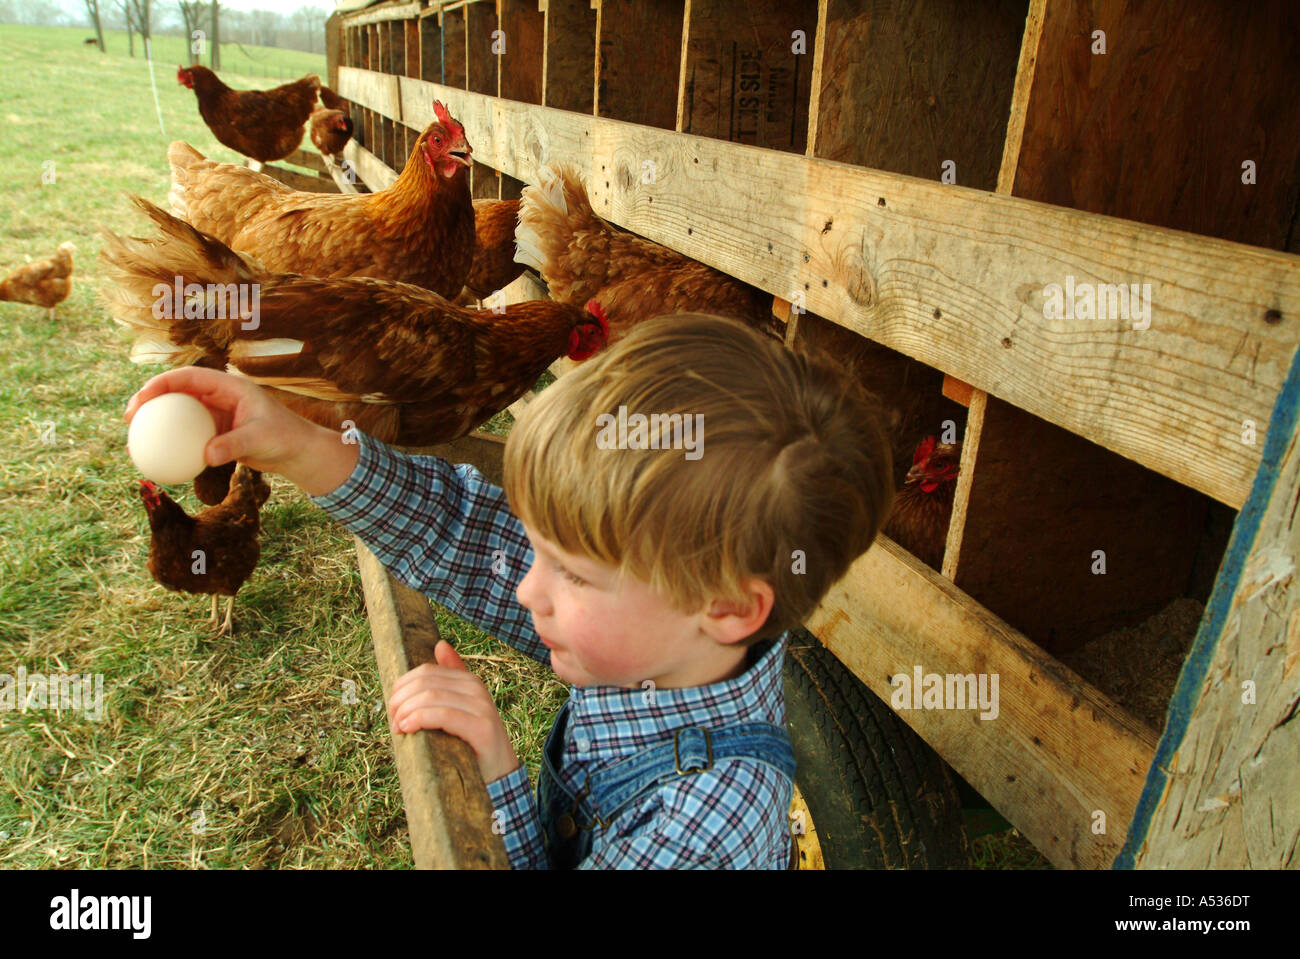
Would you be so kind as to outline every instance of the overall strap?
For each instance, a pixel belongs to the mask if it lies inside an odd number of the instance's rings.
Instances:
[[[774,724],[755,722],[717,728],[686,727],[676,730],[672,738],[637,752],[614,765],[590,774],[584,794],[595,816],[603,826],[611,822],[626,805],[663,784],[712,769],[716,762],[727,759],[744,758],[766,763],[792,780],[796,771],[793,750],[786,730]]]

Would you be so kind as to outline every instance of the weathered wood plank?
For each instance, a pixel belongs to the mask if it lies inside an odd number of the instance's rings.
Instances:
[[[439,21],[442,31],[442,49],[444,76],[443,83],[449,86],[464,89],[467,81],[466,44],[466,17],[463,9],[440,10]]]
[[[917,666],[925,673],[998,675],[998,714],[986,720],[970,709],[898,709],[901,717],[1058,867],[1107,868],[1117,855],[1154,751],[1154,735],[1105,696],[883,535],[831,590],[807,626],[861,680],[887,702],[894,693],[889,677],[901,674],[911,679]],[[1106,833],[1092,832],[1097,810],[1105,814]]]
[[[401,78],[371,70],[361,70],[349,67],[341,67],[339,71],[339,94],[349,100],[360,103],[394,121],[402,121],[400,86]],[[431,114],[431,99],[429,109]]]
[[[499,91],[500,56],[492,52],[494,37],[498,22],[495,4],[481,2],[468,4],[464,8],[467,75],[467,89],[472,92],[495,97]]]
[[[787,300],[802,291],[807,308],[1234,507],[1244,501],[1261,449],[1242,442],[1244,420],[1265,425],[1300,332],[1300,257],[909,177],[474,95],[408,79],[412,126],[428,122],[433,97],[442,98],[465,125],[477,158],[516,178],[536,183],[538,166],[562,158],[584,169],[597,213]],[[1102,291],[1115,284],[1150,284],[1150,327],[1134,330],[1134,319],[1046,319],[1047,287],[1079,283]],[[656,161],[655,183],[642,184],[643,161]]]
[[[324,159],[320,153],[314,149],[310,150],[300,147],[282,161],[325,173],[327,169]]]
[[[678,129],[688,133],[802,153],[806,144],[812,55],[810,45],[815,34],[818,12],[816,0],[764,0],[740,4],[730,0],[689,0],[684,31]],[[791,40],[796,30],[803,30],[804,37],[801,48]]]
[[[359,26],[393,20],[403,20],[420,15],[421,4],[418,0],[414,2],[383,6],[363,12],[343,15],[344,26],[349,27]]]
[[[537,0],[497,0],[497,14],[505,50],[498,58],[499,82],[499,95],[506,98],[536,104],[542,103],[543,79],[543,56],[545,16],[538,8]]]
[[[263,163],[249,158],[248,167],[255,171],[271,177],[295,190],[317,193],[333,193],[338,192],[336,187],[332,180],[323,177],[307,175],[281,167]]]
[[[416,866],[422,869],[456,869],[509,868],[502,840],[493,830],[492,806],[472,748],[466,741],[439,730],[424,730],[413,734],[399,733],[392,740]],[[355,544],[385,702],[391,697],[395,680],[414,667],[430,660],[439,637],[428,598],[395,580],[358,538]]]
[[[1300,863],[1300,719],[1300,594],[1296,582],[1295,557],[1300,554],[1300,527],[1297,523],[1300,459],[1296,433],[1300,420],[1300,362],[1294,362],[1275,408],[1255,485],[1238,518],[1214,590],[1170,704],[1168,720],[1117,867],[1196,869],[1295,869]]]
[[[340,193],[353,194],[362,192],[357,185],[357,174],[353,163],[345,159],[346,167],[337,163],[332,157],[327,159],[327,168]]]
[[[343,155],[369,189],[375,192],[388,188],[397,178],[397,174],[368,150],[352,140],[344,148]]]

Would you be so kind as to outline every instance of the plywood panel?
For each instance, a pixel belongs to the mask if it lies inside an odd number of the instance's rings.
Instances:
[[[602,0],[598,17],[599,80],[596,108],[599,116],[668,129],[675,129],[677,97],[685,0]]]
[[[991,190],[996,183],[1028,0],[892,0],[863,4],[854,0],[828,0],[818,108],[817,156],[937,180],[951,161],[956,183]]]
[[[547,0],[545,33],[544,102],[547,106],[586,113],[593,112],[596,49],[595,36],[597,14],[589,0]]]
[[[733,0],[690,0],[680,129],[685,132],[771,148],[804,152],[806,142],[812,63],[812,45],[817,23],[817,0],[766,0],[744,3]],[[802,31],[802,41],[794,39],[796,31]]]
[[[1065,0],[1047,5],[1013,192],[1017,196],[1277,249],[1289,248],[1300,203],[1300,9],[1292,0],[1262,0],[1245,10],[1224,0],[1195,4],[1195,15],[1181,5],[1110,0]],[[1255,184],[1242,183],[1245,161],[1255,163]],[[1097,29],[1105,33],[1106,53],[1094,53]]]
[[[539,11],[537,0],[502,0],[498,3],[501,30],[505,44],[504,53],[499,57],[500,83],[500,95],[515,100],[538,104],[542,102],[544,22],[544,14]]]

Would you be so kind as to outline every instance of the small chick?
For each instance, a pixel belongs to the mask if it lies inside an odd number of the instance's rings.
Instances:
[[[54,256],[16,268],[0,284],[0,300],[18,302],[48,308],[50,319],[54,318],[56,305],[67,298],[71,290],[72,256],[75,246],[72,242],[60,243]]]
[[[196,516],[189,515],[153,482],[140,481],[140,491],[152,532],[148,568],[154,579],[168,589],[212,596],[212,609],[208,624],[217,626],[217,596],[228,596],[225,618],[216,635],[231,631],[234,596],[256,567],[260,554],[259,531],[259,510],[269,497],[270,488],[261,473],[240,465],[234,472],[227,495],[220,504],[206,508]]]

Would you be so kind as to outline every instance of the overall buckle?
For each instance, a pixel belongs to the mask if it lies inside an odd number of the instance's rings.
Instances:
[[[710,770],[713,766],[713,759],[711,737],[708,729],[701,727],[685,727],[674,732],[674,758],[677,774],[686,775]],[[679,752],[679,738],[682,733],[692,729],[702,733],[705,741],[707,758],[705,766],[685,769],[682,768]]]

